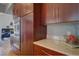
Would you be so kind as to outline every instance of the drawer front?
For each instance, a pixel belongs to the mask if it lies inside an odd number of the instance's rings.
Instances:
[[[41,49],[39,49],[41,48],[35,45],[34,46],[34,55],[37,56],[48,56],[48,53]]]
[[[34,45],[34,55],[38,55],[47,56],[65,56],[65,54],[64,54],[51,50],[48,49],[37,45]]]

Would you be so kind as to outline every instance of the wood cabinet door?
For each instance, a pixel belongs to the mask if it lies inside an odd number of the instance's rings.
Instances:
[[[34,52],[33,50],[34,56],[48,56],[49,54],[43,50],[38,46],[34,45]]]
[[[14,3],[13,6],[13,13],[14,15],[22,17],[32,12],[33,12],[33,4],[31,3]]]
[[[51,50],[41,46],[37,45],[34,44],[34,55],[41,56],[67,56],[65,54],[57,52],[58,51]]]
[[[78,4],[74,3],[64,3],[63,6],[63,11],[62,12],[63,14],[62,19],[63,17],[63,22],[72,22],[75,21],[73,22],[79,21],[79,4],[77,3]]]
[[[57,3],[48,3],[47,6],[47,23],[57,23],[62,22],[62,6],[64,5]]]
[[[31,13],[21,18],[21,55],[32,55],[33,49],[33,13]]]
[[[46,19],[46,4],[41,4],[43,3],[39,4],[41,3],[35,3],[34,6],[34,41],[39,41],[37,40],[45,39],[47,34],[47,30]]]
[[[31,3],[21,3],[21,17],[22,17],[32,12],[33,12],[33,4]]]
[[[50,3],[52,4],[47,4],[47,9],[48,7],[47,11],[48,9],[47,14],[47,23],[55,23],[68,22],[75,22],[79,21],[79,4],[77,3]]]

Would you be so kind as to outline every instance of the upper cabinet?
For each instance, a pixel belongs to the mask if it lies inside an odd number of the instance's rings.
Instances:
[[[13,4],[13,15],[17,16],[21,16],[22,17],[32,12],[33,12],[33,4],[31,3],[17,3]]]
[[[79,4],[71,3],[50,3],[52,4],[47,4],[47,23],[57,23],[66,22],[79,21]]]
[[[63,4],[63,12],[62,10],[63,16],[62,15],[63,22],[71,22],[75,21],[73,22],[79,21],[79,4],[73,3],[68,3],[70,4],[66,3],[68,4]]]
[[[63,21],[61,20],[62,16],[62,11],[63,5],[62,4],[54,3],[49,3],[51,4],[47,4],[47,23],[55,23]]]
[[[33,12],[33,4],[31,3],[25,3],[21,4],[21,16],[24,16],[32,12]]]

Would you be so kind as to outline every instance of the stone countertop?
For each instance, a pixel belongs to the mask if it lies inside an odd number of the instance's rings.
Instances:
[[[79,48],[73,48],[69,46],[64,42],[59,40],[49,39],[45,39],[41,40],[34,42],[34,44],[44,47],[48,49],[56,51],[64,54],[70,56],[79,56]]]

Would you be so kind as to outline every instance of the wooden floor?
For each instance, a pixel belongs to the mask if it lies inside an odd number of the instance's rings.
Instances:
[[[12,49],[10,43],[10,39],[7,39],[3,41],[0,41],[0,56],[18,56],[12,52]]]
[[[10,52],[6,55],[9,56],[18,56],[16,54],[11,51],[8,51]]]

